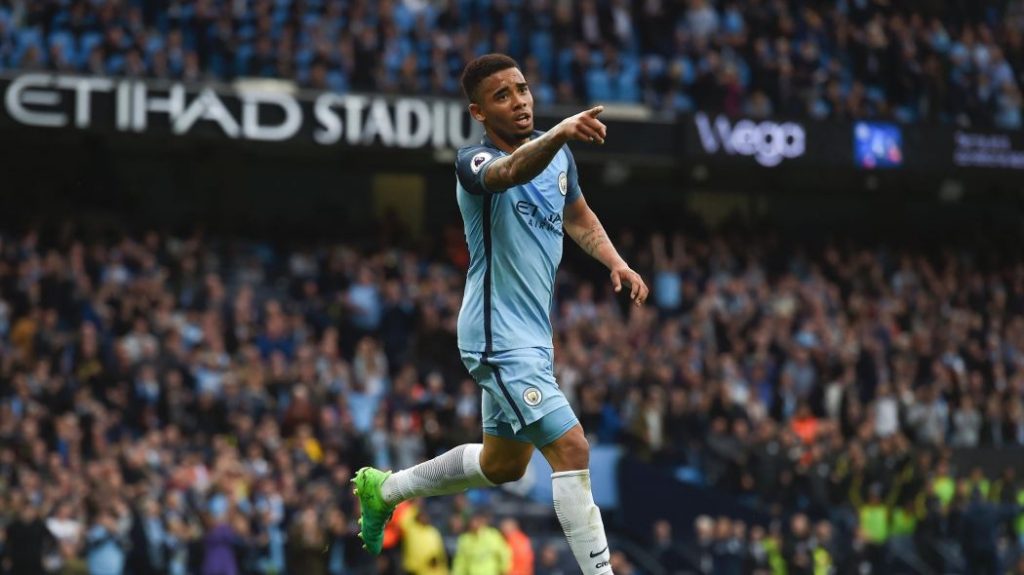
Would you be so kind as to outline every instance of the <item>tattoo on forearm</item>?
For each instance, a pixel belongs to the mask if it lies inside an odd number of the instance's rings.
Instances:
[[[537,176],[551,161],[563,144],[551,131],[521,146],[510,155],[496,161],[493,169],[489,170],[487,175],[494,173],[497,181],[487,183],[507,187],[527,182]]]
[[[599,248],[605,243],[610,243],[610,240],[602,225],[598,222],[595,222],[581,235],[578,241],[579,245],[591,256],[597,256]]]

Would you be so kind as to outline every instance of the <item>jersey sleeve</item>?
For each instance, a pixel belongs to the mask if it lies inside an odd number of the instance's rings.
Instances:
[[[565,202],[567,205],[573,203],[583,195],[579,185],[577,169],[573,154],[567,145],[562,147],[568,159],[567,178],[567,188],[565,196]]]
[[[506,190],[489,190],[484,183],[484,175],[493,161],[500,157],[500,153],[495,149],[484,146],[469,146],[458,151],[456,161],[456,174],[459,182],[464,189],[471,194],[480,195],[492,193],[499,193]]]

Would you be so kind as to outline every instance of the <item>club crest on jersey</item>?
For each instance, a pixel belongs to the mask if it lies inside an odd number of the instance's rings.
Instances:
[[[490,153],[484,152],[480,152],[474,156],[471,160],[471,169],[474,174],[478,173],[485,162],[489,160],[493,157]]]
[[[524,391],[523,396],[524,401],[527,405],[531,407],[535,407],[541,403],[542,399],[542,394],[540,390],[534,387],[530,387]]]
[[[566,172],[560,172],[558,179],[558,185],[561,195],[566,196],[567,194],[567,177]]]

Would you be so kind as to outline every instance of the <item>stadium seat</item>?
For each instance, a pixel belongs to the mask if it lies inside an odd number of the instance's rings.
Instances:
[[[587,92],[591,102],[617,101],[617,98],[608,75],[603,69],[597,68],[593,68],[586,73],[587,85]]]

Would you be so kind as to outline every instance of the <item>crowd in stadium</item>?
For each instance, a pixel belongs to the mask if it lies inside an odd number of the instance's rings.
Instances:
[[[51,70],[106,75],[205,80],[244,77],[290,78],[315,89],[458,95],[458,74],[471,57],[494,50],[519,58],[539,103],[634,102],[669,111],[715,110],[758,117],[774,115],[842,119],[870,117],[951,122],[1016,129],[1022,127],[1020,86],[1024,67],[1024,1],[964,0],[953,2],[894,0],[687,0],[490,0],[388,0],[376,3],[363,0],[0,0],[0,70]]]
[[[460,364],[454,333],[467,256],[457,230],[430,256],[406,249],[338,244],[302,248],[157,234],[84,241],[72,226],[58,233],[5,235],[0,243],[0,562],[4,573],[118,573],[125,564],[135,573],[364,573],[375,568],[354,537],[355,500],[346,481],[360,465],[400,469],[479,437],[480,391]],[[653,286],[650,305],[636,309],[613,297],[593,262],[568,260],[558,282],[555,306],[556,374],[594,444],[626,444],[638,457],[672,469],[691,469],[695,481],[737,496],[784,523],[747,527],[723,518],[697,520],[695,543],[684,545],[670,534],[687,526],[658,525],[651,549],[669,568],[733,574],[735,565],[789,566],[789,573],[807,572],[821,560],[852,569],[865,561],[880,569],[907,547],[935,566],[952,560],[942,549],[958,548],[974,564],[1015,564],[1024,534],[1024,483],[1009,473],[997,478],[950,466],[946,450],[953,446],[1024,446],[1024,263],[982,250],[928,254],[837,243],[806,251],[763,237],[733,235],[637,237],[624,232],[616,243]],[[468,507],[462,519],[445,521],[438,536],[455,562],[467,527],[485,528]]]

